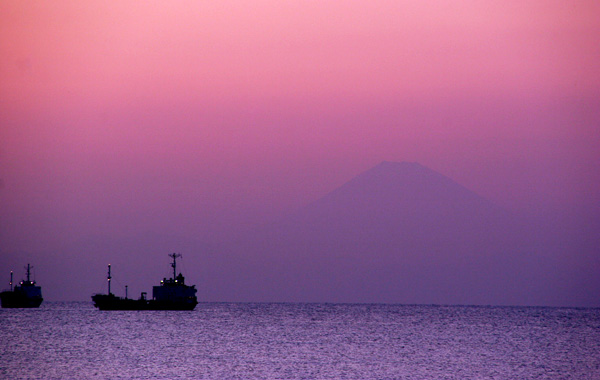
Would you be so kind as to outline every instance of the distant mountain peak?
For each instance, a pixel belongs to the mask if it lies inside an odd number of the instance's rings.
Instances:
[[[384,161],[379,164],[355,177],[325,197],[353,194],[354,197],[365,196],[375,196],[390,199],[421,201],[470,201],[474,200],[483,201],[483,198],[447,177],[435,171],[416,162],[398,162]]]
[[[377,173],[381,175],[396,175],[400,173],[408,174],[409,173],[416,173],[420,172],[433,171],[417,162],[405,162],[407,161],[400,162],[386,161],[382,161],[382,162],[368,170],[362,173],[363,174],[368,173],[372,174]]]
[[[416,162],[406,161],[396,162],[398,161],[385,161],[385,160],[376,166],[393,167],[398,167],[402,166],[407,167],[413,166],[414,167],[423,167],[420,163]]]
[[[400,170],[421,169],[428,169],[417,162],[412,162],[404,161],[400,162],[390,161],[383,161],[370,170],[376,169],[395,170]]]

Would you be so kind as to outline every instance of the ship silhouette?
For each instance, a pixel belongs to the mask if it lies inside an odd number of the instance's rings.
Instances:
[[[41,287],[36,285],[36,282],[31,280],[31,272],[32,266],[27,263],[26,272],[26,280],[23,280],[13,288],[13,273],[11,270],[10,291],[4,291],[0,293],[0,300],[2,308],[36,308],[40,306],[43,300],[41,292]]]
[[[198,303],[196,293],[195,285],[186,285],[184,276],[181,273],[177,274],[176,265],[176,259],[182,255],[174,253],[169,255],[174,260],[171,264],[173,271],[173,277],[169,279],[164,278],[158,286],[154,286],[151,300],[146,297],[146,292],[142,292],[139,299],[130,299],[127,295],[123,298],[115,295],[111,292],[111,264],[108,265],[108,273],[107,277],[108,285],[108,294],[95,294],[91,297],[95,307],[102,310],[193,310]]]

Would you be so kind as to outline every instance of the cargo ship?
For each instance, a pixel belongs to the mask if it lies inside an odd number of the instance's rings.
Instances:
[[[41,304],[43,300],[41,291],[41,287],[36,285],[36,282],[31,280],[31,269],[33,268],[29,263],[26,267],[26,280],[23,280],[13,288],[13,272],[10,273],[10,290],[4,291],[0,293],[0,300],[2,308],[38,308]]]
[[[108,294],[95,294],[91,297],[95,307],[102,310],[193,310],[198,303],[196,293],[195,285],[186,285],[184,276],[181,273],[177,274],[176,263],[176,259],[181,257],[181,254],[174,253],[169,255],[173,260],[171,264],[173,271],[173,277],[169,279],[164,278],[158,286],[154,286],[151,299],[146,298],[146,292],[142,292],[139,299],[129,299],[126,292],[125,298],[117,296],[111,292],[111,267],[109,263],[108,267],[108,273],[107,277],[108,285]]]

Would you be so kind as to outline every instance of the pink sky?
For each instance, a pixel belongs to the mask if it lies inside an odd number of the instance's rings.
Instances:
[[[485,197],[514,209],[598,204],[600,197],[600,5],[597,1],[231,1],[124,2],[75,1],[0,1],[0,199],[2,251],[24,249],[98,233],[125,234],[148,230],[164,230],[188,234],[238,223],[263,221],[316,199],[381,161],[416,161],[452,178]]]
[[[2,177],[7,197],[26,195],[35,181],[61,200],[70,180],[75,197],[92,188],[109,194],[138,186],[165,192],[174,185],[210,196],[238,188],[240,199],[274,197],[285,206],[296,205],[317,197],[381,160],[419,161],[500,202],[529,202],[540,196],[568,202],[598,190],[598,138],[600,86],[600,6],[595,2],[444,2],[352,1],[341,5],[337,2],[144,2],[33,2],[7,1],[0,4],[0,104]],[[27,208],[44,207],[27,199]],[[548,193],[538,195],[537,180]]]

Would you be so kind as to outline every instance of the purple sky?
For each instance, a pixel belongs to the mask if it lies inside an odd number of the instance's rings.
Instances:
[[[568,210],[584,224],[600,217],[600,5],[594,1],[465,1],[394,1],[306,2],[238,1],[165,3],[41,2],[30,4],[11,0],[0,3],[0,175],[0,274],[51,251],[61,261],[61,249],[91,236],[129,237],[152,231],[189,237],[223,236],[255,224],[270,221],[315,200],[381,161],[413,161],[428,166],[500,205],[518,211]]]

